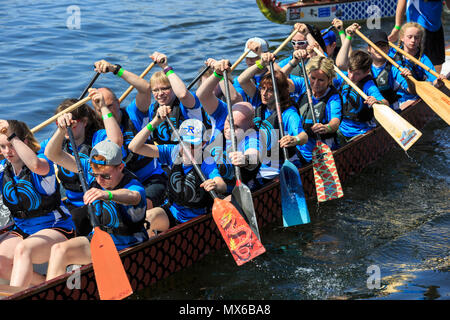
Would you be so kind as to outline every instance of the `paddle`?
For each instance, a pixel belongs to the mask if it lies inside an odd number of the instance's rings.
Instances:
[[[418,130],[391,108],[385,105],[379,104],[373,104],[372,107],[374,111],[374,117],[380,124],[391,136],[394,140],[402,148],[406,151],[421,137],[422,133]],[[369,97],[355,84],[334,64],[334,69],[364,100]],[[318,54],[324,56],[320,51],[315,48],[313,49]]]
[[[31,129],[31,133],[35,133],[48,125],[54,122],[57,118],[66,113],[72,112],[72,111],[76,109],[80,106],[86,103],[92,99],[88,96],[62,111],[45,121]],[[129,93],[133,90],[134,86],[130,86],[122,95],[118,100],[121,102],[127,97]],[[145,77],[155,64],[153,61],[139,77],[141,78]]]
[[[214,190],[208,191],[214,200],[212,211],[212,215],[215,222],[237,265],[239,266],[266,252],[264,247],[237,209],[228,201],[220,199]],[[177,130],[166,116],[166,121],[180,143],[184,153],[189,157],[194,169],[203,182],[207,180],[200,168],[195,162],[188,147],[183,143]]]
[[[417,81],[413,76],[408,76],[408,79],[414,83],[416,92],[418,96],[427,103],[428,106],[437,114],[448,124],[450,124],[450,98],[445,94],[441,91],[434,87],[430,82],[426,81]],[[400,70],[404,69],[370,40],[365,36],[358,30],[354,30],[357,34],[380,54],[388,61],[394,66]]]
[[[98,290],[99,294],[101,300],[120,300],[132,294],[133,292],[129,281],[118,252],[114,243],[111,237],[108,233],[101,230],[95,215],[92,205],[87,205],[91,223],[94,228],[94,233],[90,243],[92,262]],[[68,126],[67,130],[77,166],[79,179],[84,193],[88,192],[88,188],[79,157],[78,150],[73,133],[72,128]],[[83,93],[80,98],[87,93],[88,90],[100,73],[97,74]]]
[[[240,167],[236,165],[234,167],[235,170],[236,184],[232,192],[232,196],[236,202],[242,209],[247,218],[247,219],[252,230],[259,240],[261,240],[252,197],[250,189],[242,181]],[[230,91],[229,87],[229,83],[228,72],[225,70],[223,74],[224,78],[225,91],[225,95],[229,118],[232,152],[237,152],[237,143],[234,125],[234,119],[232,111]]]
[[[429,72],[433,75],[438,78],[439,76],[439,74],[434,70],[433,70],[424,64],[413,56],[408,53],[399,47],[390,42],[389,41],[389,45],[397,51],[403,55],[411,61],[424,69]],[[450,88],[450,81],[446,79],[443,79],[443,81],[445,85],[449,90]]]
[[[312,159],[315,182],[317,198],[318,202],[323,202],[343,197],[343,191],[332,152],[329,146],[321,141],[319,134],[315,134],[316,138],[316,145],[312,151]],[[304,79],[308,101],[308,105],[313,119],[313,123],[317,123],[316,116],[312,100],[312,95],[310,86],[307,77],[306,69],[304,64],[304,60],[302,57],[301,62],[303,73],[305,75]]]
[[[287,148],[283,148],[284,157],[285,159],[280,171],[280,178],[281,198],[283,221],[283,225],[287,227],[296,225],[309,223],[310,219],[302,184],[298,168],[292,163],[289,160]],[[273,60],[269,62],[270,69],[272,80],[278,121],[281,138],[285,136],[284,131],[279,94],[274,72]]]

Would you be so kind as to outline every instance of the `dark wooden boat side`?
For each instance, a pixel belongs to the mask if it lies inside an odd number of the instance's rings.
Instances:
[[[210,214],[196,218],[184,224],[175,227],[153,239],[135,247],[124,250],[120,254],[134,291],[142,289],[184,268],[188,267],[208,254],[226,246]],[[89,264],[69,273],[12,295],[5,299],[25,299],[74,300],[99,299],[92,264]],[[362,171],[365,167],[378,159],[396,145],[392,139],[383,128],[378,127],[333,153],[342,183],[346,181],[349,177]],[[278,179],[253,194],[254,206],[258,216],[258,223],[260,227],[281,219],[280,189]],[[419,100],[402,112],[402,116],[420,130],[435,114],[423,101]],[[315,191],[312,166],[308,166],[300,170],[306,197],[311,198],[315,197]],[[76,272],[80,277],[80,289],[70,289],[66,283],[70,283]]]

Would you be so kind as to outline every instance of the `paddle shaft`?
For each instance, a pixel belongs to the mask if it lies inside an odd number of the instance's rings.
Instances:
[[[166,116],[165,120],[169,125],[172,131],[175,135],[179,142],[179,146],[180,144],[183,149],[183,152],[188,156],[195,170],[203,182],[207,180],[200,168],[195,162],[190,150],[186,147],[184,142],[182,141],[180,136],[177,130],[168,118]],[[209,192],[213,199],[218,198],[218,197],[217,193],[213,190],[209,191]]]
[[[80,180],[83,193],[85,193],[88,191],[88,187],[86,181],[83,171],[78,151],[78,147],[76,143],[72,128],[67,126],[67,130],[75,159],[77,167],[79,180]],[[83,92],[78,99],[82,99],[87,93],[101,73],[97,72]],[[88,210],[91,222],[94,228],[98,225],[97,220],[94,213],[92,205],[88,205]]]
[[[228,112],[229,121],[230,129],[230,136],[232,148],[232,151],[235,152],[237,151],[237,141],[234,126],[234,119],[232,111],[231,100],[228,78],[228,73],[225,69],[225,72],[223,73],[224,79],[225,91],[225,95]],[[236,181],[236,185],[241,183],[241,174],[240,167],[238,166],[234,166],[235,170]]]
[[[304,60],[302,56],[301,60],[301,64],[304,77],[303,76],[307,95],[308,101],[308,105],[311,111],[312,116],[313,120],[313,124],[317,123],[316,117],[312,99],[312,94],[308,79],[308,74],[307,76]],[[320,140],[320,135],[316,133],[315,132],[316,140]]]
[[[273,61],[270,61],[269,65],[273,86],[273,90],[275,99],[275,103],[278,121],[281,138],[285,136],[282,118],[281,107],[278,89],[275,76],[274,71]],[[287,149],[285,146],[283,149],[284,156],[287,161],[288,157],[289,159]]]
[[[33,134],[42,129],[48,125],[52,123],[60,116],[66,113],[67,113],[71,112],[92,99],[88,96],[62,111],[43,122],[37,126],[31,129],[31,131]],[[127,97],[129,93],[133,90],[134,86],[130,86],[119,99],[119,102],[121,102]],[[153,63],[149,65],[145,71],[140,75],[140,78],[143,78],[153,67],[155,63],[153,61]]]
[[[390,42],[389,41],[389,45],[397,51],[416,64],[424,69],[430,73],[434,76],[438,78],[440,75],[434,70],[433,70],[424,64],[419,60],[399,47],[394,44]],[[445,79],[444,80],[445,85],[450,88],[449,85],[450,84],[449,80]]]

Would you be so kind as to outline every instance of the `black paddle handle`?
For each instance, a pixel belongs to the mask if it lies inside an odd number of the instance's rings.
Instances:
[[[88,187],[86,181],[81,164],[81,163],[74,135],[71,127],[67,127],[67,130],[75,159],[77,167],[79,179],[80,180],[83,193],[87,193]],[[86,94],[98,78],[100,74],[98,71],[91,80],[87,87],[86,87],[81,95],[80,94],[79,100],[83,99]],[[88,205],[88,210],[90,218],[91,223],[95,228],[98,224],[98,223],[94,213],[92,205]]]
[[[278,88],[277,85],[274,70],[273,61],[270,61],[269,64],[270,70],[273,86],[273,93],[274,91],[276,109],[278,121],[281,138],[285,136],[284,130],[282,116],[281,110],[281,106]],[[289,159],[287,149],[285,146],[283,149],[284,156],[286,160]]]
[[[316,120],[315,112],[312,100],[312,94],[307,75],[304,61],[303,57],[301,57],[301,61],[302,69],[304,77],[303,76],[307,95],[308,101],[308,106],[311,112],[313,121],[313,124],[317,123],[317,118]],[[315,135],[317,140],[320,140],[320,135],[316,133]]]
[[[231,98],[229,84],[228,71],[225,70],[223,74],[224,78],[225,92],[225,96],[227,105],[228,113],[230,128],[230,135],[232,146],[232,151],[235,152],[237,151],[237,140],[234,127],[234,120],[232,111]],[[240,167],[238,166],[234,166],[236,179],[237,183],[241,181],[241,174]]]
[[[186,147],[184,142],[182,141],[180,136],[177,130],[168,118],[166,116],[165,121],[168,123],[176,137],[179,141],[179,146],[180,144],[183,149],[184,153],[188,156],[193,166],[197,173],[200,177],[202,181],[203,182],[207,180],[200,168],[195,162],[191,154],[190,150]],[[217,193],[213,190],[209,191],[209,192],[213,199],[218,198],[218,197]]]
[[[84,90],[78,99],[79,100],[83,99],[87,93],[88,91],[92,86],[100,75],[102,73],[98,72],[97,72],[91,80],[87,87]]]

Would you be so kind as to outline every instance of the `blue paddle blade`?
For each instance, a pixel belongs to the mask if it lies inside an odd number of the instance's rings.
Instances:
[[[296,225],[309,223],[310,219],[299,172],[297,167],[289,161],[286,160],[280,170],[280,177],[281,199],[283,222],[284,227],[287,227]]]

